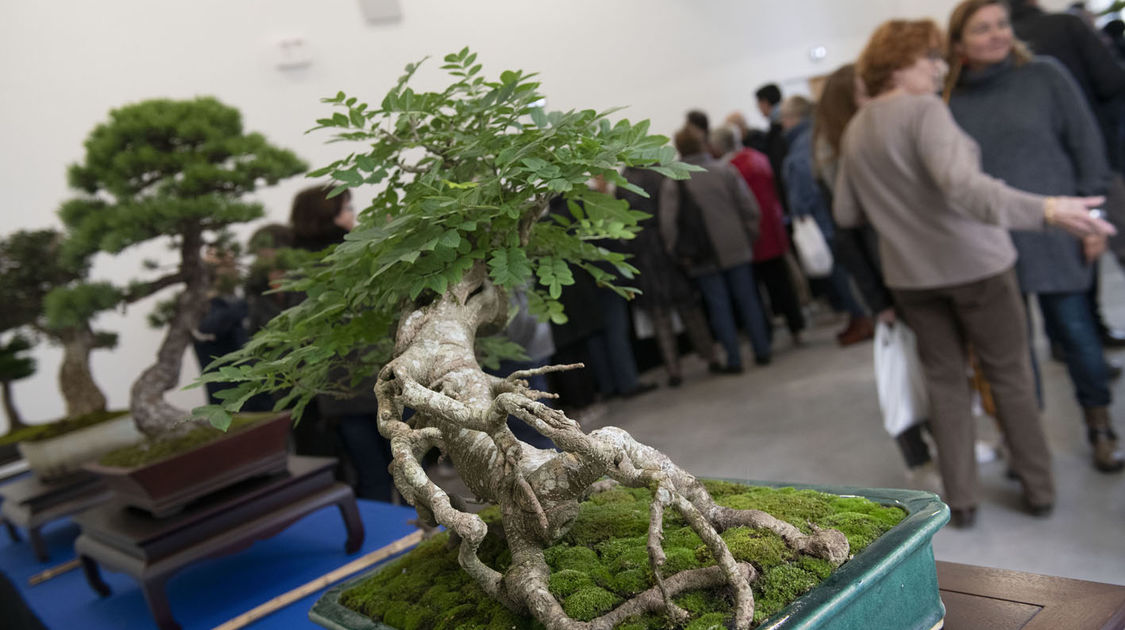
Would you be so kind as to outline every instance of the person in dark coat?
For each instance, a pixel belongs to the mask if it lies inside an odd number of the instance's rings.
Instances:
[[[678,313],[697,354],[707,362],[714,372],[722,369],[715,356],[714,342],[696,291],[680,266],[669,254],[660,233],[657,218],[661,185],[665,178],[655,171],[629,167],[622,174],[628,181],[644,190],[649,195],[645,197],[620,187],[615,193],[617,198],[626,200],[632,208],[653,215],[641,223],[641,231],[634,239],[624,241],[622,246],[625,252],[634,255],[630,262],[641,272],[633,282],[641,292],[634,300],[634,306],[642,310],[650,316],[670,386],[677,387],[683,382],[677,341],[672,322],[672,313]]]
[[[686,126],[675,134],[674,141],[683,161],[705,168],[685,181],[666,180],[662,185],[658,212],[661,235],[670,254],[677,257],[698,286],[707,305],[713,332],[723,346],[727,356],[726,369],[734,374],[744,369],[735,321],[736,314],[748,334],[757,365],[765,365],[771,362],[771,344],[751,265],[753,255],[752,246],[758,235],[760,215],[758,205],[746,183],[734,168],[711,158],[706,152],[702,134],[696,127]]]
[[[782,204],[787,216],[791,216],[787,186],[783,176],[783,164],[788,152],[788,142],[780,121],[780,106],[782,99],[781,89],[773,82],[760,87],[755,93],[758,107],[761,113],[769,122],[769,127],[767,132],[765,152],[775,175],[775,181],[778,197]],[[744,141],[745,145],[750,146],[749,142]]]
[[[1125,69],[1116,61],[1111,50],[1082,18],[1069,13],[1049,13],[1042,10],[1037,0],[1010,0],[1011,24],[1016,36],[1036,54],[1055,58],[1068,70],[1079,86],[1098,122],[1110,167],[1119,174],[1125,167],[1125,158],[1122,154],[1121,131],[1122,104],[1125,99]],[[1100,275],[1097,262],[1094,266],[1094,280],[1086,295],[1093,310],[1103,344],[1108,347],[1125,347],[1125,332],[1106,324],[1100,305]]]

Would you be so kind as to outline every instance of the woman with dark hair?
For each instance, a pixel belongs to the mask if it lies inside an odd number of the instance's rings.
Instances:
[[[864,105],[849,124],[843,136],[834,203],[835,216],[840,226],[855,227],[868,220],[877,231],[885,283],[890,289],[898,312],[917,334],[918,349],[931,401],[931,426],[937,445],[945,495],[953,526],[968,527],[975,521],[978,498],[975,428],[970,408],[966,347],[971,342],[993,389],[999,423],[1011,454],[1011,469],[1021,482],[1028,512],[1042,516],[1053,510],[1055,491],[1047,443],[1034,393],[1023,305],[1013,270],[1017,254],[1005,231],[1010,228],[1039,229],[1052,224],[1079,236],[1113,233],[1111,225],[1089,214],[1087,209],[1104,201],[1099,198],[1049,197],[1018,191],[981,172],[978,147],[954,122],[949,110],[937,95],[946,71],[940,30],[932,20],[892,20],[879,27],[869,40],[857,64],[871,101]]]
[[[394,495],[393,481],[388,470],[391,459],[389,443],[378,433],[376,421],[377,402],[373,389],[373,379],[353,388],[353,396],[345,398],[323,395],[315,397],[317,421],[298,423],[295,432],[298,454],[345,456],[355,470],[355,494],[360,498],[391,501]],[[357,223],[349,191],[329,199],[330,186],[317,186],[303,190],[295,196],[291,211],[292,247],[316,253],[343,242],[345,236]],[[338,381],[343,382],[350,376],[340,373]]]
[[[350,190],[329,199],[330,186],[314,186],[301,191],[294,198],[291,210],[290,221],[293,237],[293,247],[310,251],[320,251],[343,241],[345,235],[354,228],[356,221],[355,211],[352,205]]]
[[[1007,7],[1001,0],[967,0],[956,6],[949,21],[948,44],[952,71],[944,89],[955,121],[980,145],[982,170],[1022,190],[1048,195],[1091,195],[1105,193],[1111,175],[1097,123],[1075,82],[1058,62],[1048,57],[1033,57],[1022,43],[1014,38]],[[1080,243],[1062,230],[1051,228],[1044,230],[1013,230],[1010,235],[1018,253],[1016,270],[1023,295],[1035,294],[1050,338],[1061,346],[1078,403],[1083,408],[1096,470],[1113,473],[1125,469],[1125,458],[1117,450],[1108,410],[1111,400],[1108,370],[1096,322],[1086,294],[1093,280],[1092,262],[1105,250],[1106,241],[1103,235],[1089,235]]]

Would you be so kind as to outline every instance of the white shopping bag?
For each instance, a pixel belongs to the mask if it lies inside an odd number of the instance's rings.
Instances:
[[[892,325],[880,321],[875,329],[874,348],[874,364],[879,404],[884,417],[884,427],[891,436],[897,436],[907,429],[927,418],[929,414],[929,402],[923,373],[917,352],[915,335],[904,323],[898,322]]]
[[[831,273],[833,264],[833,256],[822,233],[814,219],[809,216],[795,217],[793,228],[793,240],[798,257],[807,277],[814,278],[828,277]]]

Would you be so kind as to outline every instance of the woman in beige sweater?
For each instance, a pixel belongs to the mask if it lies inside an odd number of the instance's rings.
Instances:
[[[897,313],[915,330],[931,401],[931,425],[938,448],[946,502],[950,505],[952,525],[964,527],[974,523],[978,498],[978,484],[965,348],[971,342],[993,389],[1000,425],[1011,453],[1011,468],[1022,482],[1026,507],[1035,516],[1050,513],[1055,500],[1049,453],[1035,396],[1026,335],[1026,316],[1013,270],[1016,257],[1007,229],[1039,229],[1050,223],[1077,235],[1113,232],[1113,228],[1088,212],[1101,198],[1046,197],[1018,191],[980,172],[979,148],[954,122],[945,104],[936,96],[947,68],[941,54],[941,32],[933,21],[893,20],[877,28],[857,62],[861,77],[872,99],[851,121],[843,137],[833,214],[841,227],[853,227],[869,221],[878,233],[885,281],[894,298]]]

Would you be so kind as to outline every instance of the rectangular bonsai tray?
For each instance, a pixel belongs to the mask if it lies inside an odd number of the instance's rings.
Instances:
[[[949,519],[948,508],[935,494],[923,491],[807,485],[735,480],[727,480],[754,486],[792,487],[845,496],[859,496],[880,504],[900,507],[907,513],[907,517],[842,566],[819,585],[758,626],[758,630],[856,630],[934,630],[942,627],[945,609],[940,598],[931,538]],[[369,573],[332,588],[323,595],[309,612],[311,621],[331,630],[394,630],[338,603],[341,594],[367,578]]]

